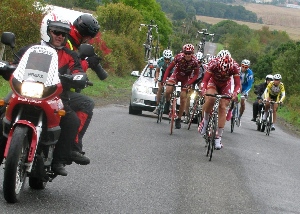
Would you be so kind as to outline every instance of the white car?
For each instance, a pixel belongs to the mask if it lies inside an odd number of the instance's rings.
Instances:
[[[156,61],[150,60],[149,61],[142,71],[140,75],[138,71],[132,71],[131,75],[139,77],[134,83],[132,87],[132,91],[129,108],[129,114],[141,114],[143,110],[146,111],[152,111],[155,109],[156,103],[156,97],[157,87],[158,87],[154,80],[156,67]]]
[[[155,109],[156,105],[156,95],[158,86],[157,85],[154,80],[157,62],[153,60],[149,60],[149,61],[142,71],[140,75],[138,71],[132,71],[131,75],[139,77],[134,83],[132,87],[132,91],[129,108],[129,114],[135,114],[133,115],[142,114],[142,111],[152,111]],[[179,92],[182,89],[178,86],[175,90]],[[177,101],[178,107],[180,103],[180,99],[178,97]]]

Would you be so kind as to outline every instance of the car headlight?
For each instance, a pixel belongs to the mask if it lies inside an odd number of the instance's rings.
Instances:
[[[152,92],[152,88],[150,87],[145,86],[141,85],[136,85],[135,88],[136,91],[140,93],[142,93],[151,94]]]
[[[21,86],[21,95],[25,96],[26,97],[37,98],[41,98],[43,94],[44,90],[44,85],[43,83],[31,82],[23,82]]]

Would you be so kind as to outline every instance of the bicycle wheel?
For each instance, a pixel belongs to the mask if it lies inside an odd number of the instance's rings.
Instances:
[[[231,121],[231,133],[233,133],[235,124],[235,116],[232,116]]]
[[[157,123],[161,122],[163,113],[164,112],[165,100],[164,96],[162,95],[158,108],[158,110]]]
[[[171,115],[171,121],[170,130],[170,134],[172,134],[173,130],[174,122],[176,115],[176,98],[174,97],[172,102]]]
[[[192,122],[194,118],[195,112],[196,114],[197,105],[197,101],[194,101],[194,104],[191,110],[189,110],[188,116],[189,114],[188,121],[188,129],[189,131]]]
[[[215,145],[215,139],[217,128],[217,119],[215,115],[214,115],[210,117],[208,124],[206,135],[208,145],[207,148],[207,156],[210,155],[209,157],[209,161],[211,161],[213,152]]]

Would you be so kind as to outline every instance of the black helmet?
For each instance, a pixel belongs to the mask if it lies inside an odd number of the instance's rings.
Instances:
[[[82,36],[91,36],[93,39],[99,31],[100,27],[96,19],[92,16],[88,14],[84,14],[80,16],[73,22],[73,24],[80,34]]]

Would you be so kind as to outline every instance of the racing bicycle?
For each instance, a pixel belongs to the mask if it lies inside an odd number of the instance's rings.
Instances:
[[[201,41],[200,39],[199,44],[195,45],[198,47],[197,52],[202,52],[204,55],[204,50],[205,44],[207,37],[207,36],[211,36],[212,42],[214,38],[214,34],[210,33],[207,32],[207,29],[202,29],[202,31],[197,31],[197,33],[196,37],[199,35],[197,34],[201,34],[203,35]]]
[[[141,27],[145,26],[146,27],[148,28],[146,35],[146,40],[144,44],[143,45],[145,49],[145,59],[146,61],[152,58],[151,53],[153,45],[153,35],[152,31],[154,27],[156,30],[157,35],[158,33],[158,26],[153,24],[154,22],[154,20],[150,20],[150,24],[140,24],[139,30],[141,31]],[[158,45],[157,43],[156,52],[158,51]]]
[[[268,111],[267,110],[267,115],[266,120],[263,125],[265,129],[266,135],[268,135],[269,136],[273,122],[273,118],[274,104],[277,103],[277,104],[280,102],[276,102],[272,100],[270,101],[264,101],[264,103],[268,102],[270,103],[270,107]]]
[[[181,87],[181,85],[169,84],[165,84],[168,86],[173,86],[173,91],[171,95],[170,102],[169,120],[170,126],[170,134],[171,136],[173,132],[174,122],[177,117],[178,110],[177,101],[177,100],[180,95],[180,91],[178,91],[177,92],[176,87]]]
[[[218,115],[220,100],[223,99],[231,99],[232,97],[227,95],[213,94],[204,94],[207,96],[216,97],[211,114],[210,113],[207,127],[206,132],[204,136],[205,140],[206,140],[207,150],[206,156],[209,156],[209,161],[211,161],[212,157],[213,151],[215,148],[215,139],[218,127]]]

